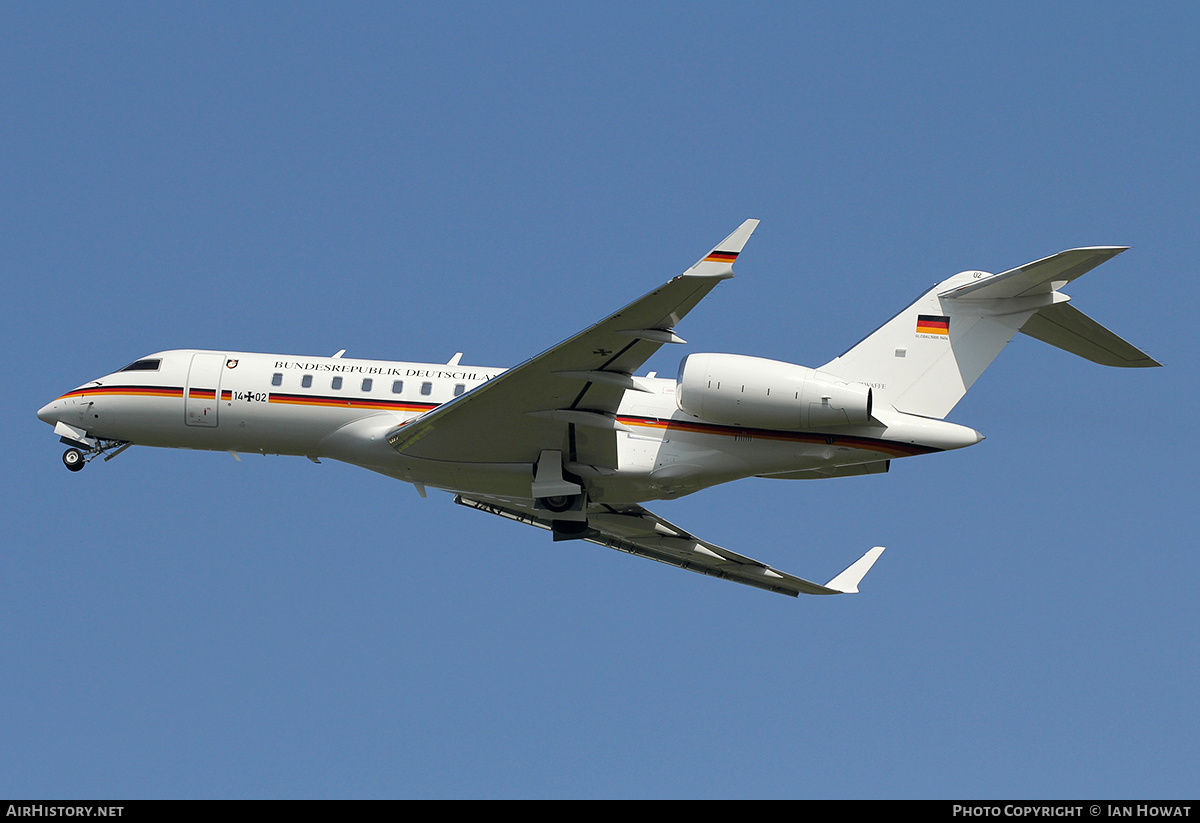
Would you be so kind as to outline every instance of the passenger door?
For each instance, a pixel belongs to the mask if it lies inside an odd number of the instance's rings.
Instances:
[[[218,423],[218,409],[220,394],[220,384],[225,358],[224,354],[214,353],[197,353],[192,356],[185,394],[185,421],[187,425],[205,427],[216,427]]]

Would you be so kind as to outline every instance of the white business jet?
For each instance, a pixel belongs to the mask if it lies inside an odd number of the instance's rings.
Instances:
[[[340,460],[409,482],[424,496],[427,486],[452,491],[458,504],[552,531],[554,539],[581,539],[679,567],[789,595],[854,592],[884,548],[876,547],[824,585],[798,578],[699,538],[642,508],[644,501],[677,497],[740,478],[816,479],[885,473],[892,459],[967,447],[984,439],[976,430],[943,419],[1017,331],[1101,364],[1125,367],[1158,366],[1154,360],[1073,308],[1059,288],[1125,249],[1121,247],[1075,248],[996,275],[969,270],[941,282],[861,342],[820,369],[735,354],[689,354],[673,380],[634,374],[661,345],[681,343],[674,326],[720,282],[733,276],[732,265],[759,222],[750,219],[687,271],[590,328],[512,369],[463,366],[457,355],[446,365],[386,361],[219,351],[177,350],[154,353],[63,395],[37,412],[69,447],[62,460],[74,472],[99,455],[108,460],[133,445],[292,455]]]

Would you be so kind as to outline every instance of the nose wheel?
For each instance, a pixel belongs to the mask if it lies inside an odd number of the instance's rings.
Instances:
[[[65,451],[62,456],[62,461],[68,470],[75,472],[82,470],[87,463],[98,456],[102,456],[106,462],[133,444],[126,441],[119,441],[88,438],[88,443],[84,444],[92,446],[86,451],[72,446]],[[63,437],[63,442],[72,442]],[[77,438],[74,442],[79,442]]]

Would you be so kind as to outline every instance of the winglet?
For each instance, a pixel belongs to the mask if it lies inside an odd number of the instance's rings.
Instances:
[[[870,569],[882,553],[885,547],[874,547],[834,578],[827,583],[825,587],[840,593],[858,593],[858,584]]]
[[[757,227],[760,221],[756,219],[747,219],[736,230],[687,271],[687,275],[719,276],[726,277],[732,276],[732,265],[745,246],[749,238]]]

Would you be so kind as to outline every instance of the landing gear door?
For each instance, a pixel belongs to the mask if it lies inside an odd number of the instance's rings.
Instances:
[[[185,389],[185,421],[188,426],[216,427],[218,423],[218,403],[220,396],[220,381],[226,356],[218,353],[198,353],[193,355],[189,371],[187,385]]]

